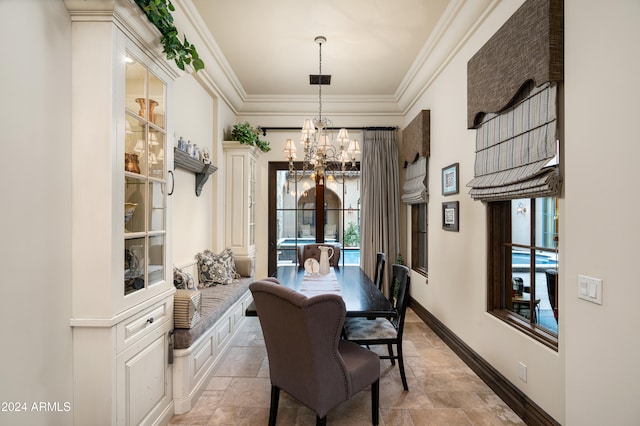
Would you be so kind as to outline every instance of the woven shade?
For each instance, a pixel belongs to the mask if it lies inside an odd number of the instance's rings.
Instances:
[[[484,114],[500,112],[509,105],[518,91],[531,80],[538,86],[546,82],[562,81],[564,58],[563,0],[527,0],[468,62],[467,73],[467,123],[469,129],[476,128]]]
[[[474,174],[475,178],[466,185],[471,188],[469,193],[475,200],[492,201],[558,195],[561,183],[558,171],[555,167],[545,167],[556,155],[556,128],[557,92],[555,83],[547,83],[537,88],[533,88],[526,98],[500,114],[487,115],[478,128],[476,136],[476,154]]]
[[[426,177],[427,161],[427,157],[420,157],[415,162],[407,165],[406,170],[406,178],[403,187],[403,194],[401,198],[404,203],[409,204],[413,204],[426,203],[428,200],[428,194],[425,182]]]

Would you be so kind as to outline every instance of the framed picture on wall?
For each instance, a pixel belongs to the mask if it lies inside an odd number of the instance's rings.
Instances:
[[[459,230],[459,201],[453,202],[446,202],[442,203],[442,226],[444,230],[458,232]]]
[[[459,191],[459,177],[458,175],[459,163],[455,163],[442,169],[442,195],[448,195],[457,194]]]

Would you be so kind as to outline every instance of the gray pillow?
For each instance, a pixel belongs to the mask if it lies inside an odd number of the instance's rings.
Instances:
[[[240,278],[236,270],[232,250],[226,247],[221,253],[217,254],[205,249],[203,252],[196,255],[198,266],[199,288],[214,286],[220,284],[227,285],[233,283],[234,279]]]
[[[181,268],[174,267],[173,274],[173,278],[174,286],[178,289],[195,290],[195,282],[191,274],[180,269]]]

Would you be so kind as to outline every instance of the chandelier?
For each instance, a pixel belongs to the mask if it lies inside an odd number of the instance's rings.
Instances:
[[[324,185],[325,178],[334,178],[343,184],[347,171],[347,162],[351,163],[349,168],[354,169],[356,165],[355,154],[360,153],[359,141],[355,140],[350,140],[347,129],[341,128],[335,141],[340,145],[337,149],[333,144],[332,137],[333,123],[329,118],[322,116],[322,83],[330,84],[330,75],[322,77],[322,44],[327,42],[325,36],[317,36],[314,41],[319,45],[319,72],[318,76],[310,75],[310,84],[319,84],[319,113],[317,117],[304,120],[300,142],[303,147],[304,156],[302,170],[295,170],[293,162],[296,158],[297,149],[293,140],[288,138],[285,142],[284,153],[289,163],[288,180],[298,182],[307,175],[321,185]]]

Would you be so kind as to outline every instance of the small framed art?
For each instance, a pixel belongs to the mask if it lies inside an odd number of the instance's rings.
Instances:
[[[442,202],[442,226],[444,230],[458,232],[459,230],[459,201],[453,202]]]
[[[457,194],[459,191],[459,177],[458,175],[459,163],[455,163],[442,169],[442,195],[448,195]]]

